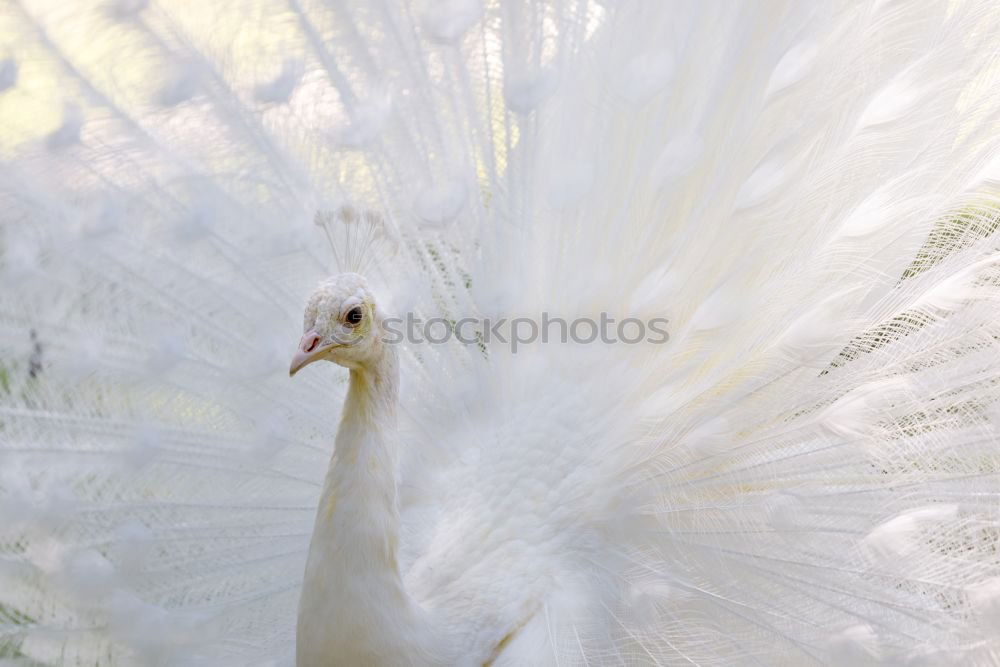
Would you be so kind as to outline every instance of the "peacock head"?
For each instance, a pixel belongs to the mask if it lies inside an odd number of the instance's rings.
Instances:
[[[382,319],[366,281],[363,277],[355,273],[345,273],[323,280],[310,297],[304,315],[304,333],[289,369],[290,377],[313,361],[328,360],[348,368],[356,369],[365,367],[381,355],[383,343],[379,334]]]

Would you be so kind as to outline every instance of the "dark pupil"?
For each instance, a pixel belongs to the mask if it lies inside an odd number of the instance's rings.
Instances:
[[[348,312],[347,317],[347,321],[352,324],[358,324],[362,319],[362,309],[359,307],[355,307]]]

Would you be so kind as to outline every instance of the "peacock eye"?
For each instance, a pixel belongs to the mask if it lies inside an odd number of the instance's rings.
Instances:
[[[350,324],[355,325],[361,322],[363,317],[363,311],[360,306],[356,306],[347,313],[345,318],[346,322]]]

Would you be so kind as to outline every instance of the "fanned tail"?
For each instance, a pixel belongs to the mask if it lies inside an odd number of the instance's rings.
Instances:
[[[0,141],[0,285],[0,657],[52,664],[123,663],[290,664],[301,575],[343,378],[310,373],[288,384],[286,354],[298,336],[303,295],[337,263],[364,268],[398,313],[430,318],[526,316],[667,318],[669,339],[664,345],[532,346],[515,356],[487,344],[404,345],[404,423],[414,441],[432,443],[409,457],[401,497],[423,512],[445,461],[472,459],[499,469],[517,462],[566,483],[554,500],[531,475],[515,493],[546,498],[551,511],[531,526],[547,537],[563,529],[568,572],[496,664],[531,654],[541,664],[1000,662],[998,525],[998,293],[1000,12],[985,2],[758,3],[741,7],[692,3],[384,3],[155,3],[123,1],[90,6],[11,2],[0,18]],[[333,230],[336,259],[315,222]],[[371,221],[370,235],[338,226]]]

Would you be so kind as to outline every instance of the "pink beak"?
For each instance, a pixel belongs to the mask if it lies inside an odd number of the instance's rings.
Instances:
[[[331,346],[320,346],[321,335],[314,331],[310,331],[305,333],[300,341],[298,348],[292,359],[289,371],[289,377],[294,376],[300,369],[313,362],[319,359]]]

